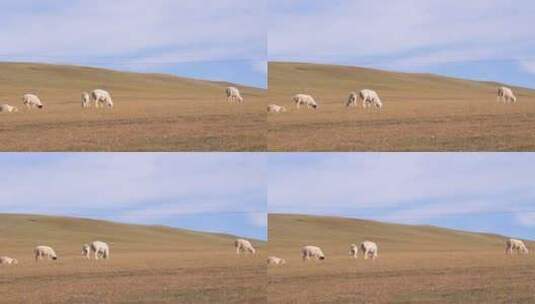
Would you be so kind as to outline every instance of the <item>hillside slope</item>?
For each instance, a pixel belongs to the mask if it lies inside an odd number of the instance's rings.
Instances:
[[[422,226],[385,223],[373,221],[345,218],[298,215],[270,214],[269,219],[269,226],[270,246],[279,247],[285,247],[293,245],[314,243],[315,244],[324,244],[328,247],[336,247],[341,246],[345,249],[352,243],[356,243],[363,240],[373,240],[380,244],[383,250],[396,252],[422,250],[426,251],[479,250],[491,250],[498,247],[503,248],[506,237],[498,235],[453,230],[431,226]]]
[[[459,231],[427,226],[401,225],[345,218],[274,214],[269,216],[269,254],[287,259],[286,265],[269,267],[268,272],[269,280],[268,295],[271,303],[532,303],[535,299],[532,292],[535,280],[535,260],[532,255],[508,256],[504,254],[506,236]],[[349,253],[349,245],[365,240],[375,241],[379,246],[377,260],[364,260],[361,251],[358,259],[353,259]],[[300,248],[304,245],[316,245],[322,248],[327,259],[320,262],[303,262],[300,256]],[[535,243],[527,242],[529,248]]]
[[[1,150],[24,151],[95,151],[141,151],[154,150],[175,151],[194,150],[209,151],[260,150],[265,148],[264,90],[240,86],[247,103],[240,105],[226,103],[224,88],[230,84],[182,78],[169,75],[132,73],[85,67],[27,63],[0,63],[0,102],[18,106],[22,110],[22,95],[26,93],[36,93],[46,106],[43,111],[21,111],[17,113],[1,115],[0,126],[2,145]],[[80,94],[97,88],[109,90],[116,106],[113,110],[81,109]]]
[[[535,90],[514,87],[519,102],[514,105],[505,105],[496,101],[498,83],[473,81],[428,74],[417,74],[393,72],[354,67],[300,63],[274,62],[269,64],[269,102],[289,106],[290,112],[283,115],[268,115],[269,128],[268,145],[270,150],[282,151],[454,151],[535,150],[535,135],[528,131],[535,127]],[[377,91],[385,105],[382,112],[344,107],[350,91],[358,91],[365,88]],[[290,99],[296,93],[312,94],[320,105],[319,110],[296,110]]]
[[[0,214],[0,254],[18,258],[19,265],[0,265],[0,303],[216,303],[234,303],[245,302],[266,303],[266,268],[263,254],[264,242],[252,240],[261,253],[256,257],[237,257],[233,247],[233,236],[176,229],[167,227],[124,224],[86,219],[30,215],[16,215]],[[94,240],[106,241],[110,246],[111,252],[109,260],[88,260],[81,255],[81,246]],[[47,245],[54,248],[59,258],[55,261],[43,261],[35,263],[32,250],[37,245]]]

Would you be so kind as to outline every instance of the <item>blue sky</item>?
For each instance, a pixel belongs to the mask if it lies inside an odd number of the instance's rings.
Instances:
[[[428,224],[464,230],[496,233],[528,239],[535,239],[535,154],[523,153],[373,153],[321,154],[271,154],[268,163],[268,212],[342,216],[410,224]]]
[[[18,0],[20,1],[0,1],[0,61],[25,61],[84,65],[140,72],[162,72],[191,77],[214,80],[222,80],[260,87],[266,87],[267,25],[266,0],[249,1],[245,0],[100,0]]]
[[[12,153],[0,155],[1,179],[3,183],[0,199],[0,213],[18,213],[84,217],[129,223],[165,225],[202,231],[221,232],[265,240],[267,236],[265,169],[266,157],[261,154],[183,153],[164,154],[156,153],[125,153],[67,154]]]
[[[533,28],[533,17],[535,13],[535,2],[528,0],[505,1],[489,0],[452,1],[446,0],[335,0],[331,1],[315,0],[273,0],[268,3],[270,10],[268,56],[270,60],[326,63],[363,66],[391,70],[414,72],[429,72],[464,78],[499,81],[527,87],[535,88],[535,32]]]

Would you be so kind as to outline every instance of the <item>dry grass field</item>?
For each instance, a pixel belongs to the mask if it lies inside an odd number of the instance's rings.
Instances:
[[[496,102],[498,84],[455,79],[426,74],[396,73],[352,67],[293,63],[270,63],[268,102],[287,106],[289,113],[268,115],[268,150],[273,151],[535,151],[535,90],[515,88],[519,102],[514,105],[506,105]],[[358,91],[365,88],[376,90],[383,100],[384,108],[382,113],[353,108],[346,109],[345,105],[350,91]],[[320,104],[319,110],[296,109],[290,98],[297,93],[312,94]]]
[[[0,303],[192,303],[266,303],[266,272],[264,243],[252,243],[260,247],[260,253],[255,257],[237,257],[233,250],[233,240],[231,236],[179,230],[163,227],[129,225],[81,219],[20,215],[0,215],[0,254],[16,257],[20,261],[19,265],[0,265]],[[81,245],[96,239],[106,241],[111,244],[111,258],[106,261],[87,260],[81,256]],[[37,263],[33,260],[32,249],[41,243],[54,247],[59,257],[57,261]]]
[[[0,112],[0,150],[5,151],[257,151],[266,149],[265,90],[240,87],[246,103],[241,105],[226,103],[224,89],[229,84],[180,78],[166,75],[129,73],[82,67],[16,63],[0,63],[0,102],[18,106],[22,110],[22,96],[26,93],[37,93],[45,105],[45,110],[23,111],[10,114]],[[83,91],[90,91],[97,88],[109,90],[116,105],[113,111],[81,108],[80,96]]]
[[[269,215],[269,254],[286,258],[289,264],[282,266],[269,266],[268,271],[269,277],[268,294],[270,303],[535,303],[535,256],[504,256],[504,236],[456,231],[427,226],[409,226],[350,219],[293,215]],[[377,242],[380,255],[375,262],[363,260],[361,255],[357,261],[349,257],[349,245],[367,239]],[[304,244],[321,246],[327,258],[322,262],[303,263],[300,257],[300,249]]]

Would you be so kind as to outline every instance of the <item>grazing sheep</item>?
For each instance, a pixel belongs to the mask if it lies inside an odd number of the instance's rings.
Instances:
[[[286,264],[286,260],[285,259],[274,256],[269,256],[267,259],[267,264],[276,265],[282,265]]]
[[[498,88],[498,98],[497,96],[498,101],[500,101],[504,103],[509,103],[511,102],[516,103],[517,99],[513,92],[510,88],[506,87],[502,87]]]
[[[81,96],[81,98],[82,104],[81,102],[82,108],[86,108],[90,107],[91,101],[89,93],[85,92],[83,92]]]
[[[236,250],[236,254],[239,255],[243,252],[252,254],[256,254],[256,250],[255,249],[249,241],[244,239],[236,239],[234,243],[234,246]]]
[[[101,259],[99,258],[109,259],[110,257],[110,250],[108,244],[104,242],[100,241],[95,241],[91,243],[90,248],[94,253],[94,256],[96,260]],[[89,254],[86,255],[89,257]]]
[[[58,258],[55,252],[51,247],[47,246],[38,246],[34,249],[34,253],[36,262],[37,262],[43,258],[45,257],[49,259],[56,260]]]
[[[320,260],[324,260],[325,256],[322,251],[320,247],[314,246],[304,246],[301,250],[303,262],[308,261],[312,258],[315,259]]]
[[[0,264],[18,264],[18,260],[17,259],[5,256],[0,256]]]
[[[12,106],[8,104],[3,104],[1,105],[0,106],[0,112],[6,112],[10,113],[14,112],[18,112],[18,108],[14,106]]]
[[[81,254],[82,252],[82,256],[84,256],[88,259],[90,259],[90,254],[91,250],[89,245],[88,244],[84,244],[82,247]]]
[[[235,87],[227,87],[225,91],[227,96],[226,101],[229,102],[229,101],[233,102],[237,101],[238,103],[242,103],[244,100],[241,95],[239,90]]]
[[[351,244],[350,249],[350,254],[354,259],[358,258],[358,246],[355,244]]]
[[[360,245],[360,249],[362,250],[364,257],[365,260],[367,260],[369,256],[370,257],[374,260],[377,258],[378,254],[378,248],[376,243],[369,241],[363,241]]]
[[[377,108],[382,110],[383,104],[377,93],[375,91],[367,89],[363,89],[365,90],[361,90],[356,101],[355,100],[355,104],[358,104],[358,99],[359,97],[362,101],[362,107],[365,108],[371,107],[373,104]]]
[[[356,92],[351,92],[346,103],[346,107],[354,106],[358,106],[358,96]]]
[[[317,109],[319,106],[312,96],[303,94],[297,94],[291,99],[295,102],[296,106],[298,109],[303,105],[309,108]]]
[[[282,112],[286,112],[287,111],[286,107],[277,105],[275,104],[271,104],[267,106],[267,112],[278,113]]]
[[[37,108],[41,109],[44,107],[41,101],[38,96],[31,94],[25,94],[23,97],[23,103],[28,109]]]
[[[529,252],[528,248],[526,246],[522,240],[512,239],[508,239],[506,242],[506,254],[512,255],[514,250],[518,254],[526,254],[526,256]]]
[[[91,96],[95,104],[95,107],[98,108],[102,106],[106,106],[109,108],[113,108],[114,104],[112,100],[111,95],[106,91],[99,89],[95,89],[97,90],[92,91]]]

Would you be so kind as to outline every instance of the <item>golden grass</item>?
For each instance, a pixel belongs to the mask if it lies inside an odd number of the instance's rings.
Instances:
[[[18,106],[22,110],[22,94],[27,93],[37,93],[47,108],[41,111],[35,110],[0,115],[0,150],[7,151],[257,151],[266,149],[266,136],[265,91],[259,89],[240,87],[247,103],[241,104],[226,103],[224,89],[229,84],[187,79],[163,75],[127,73],[81,67],[15,63],[0,63],[0,102]],[[81,109],[80,95],[84,91],[89,91],[96,88],[102,88],[111,91],[116,106],[113,110]]]
[[[268,268],[269,283],[268,292],[269,303],[530,303],[535,301],[532,291],[535,286],[535,259],[532,255],[509,257],[504,255],[504,237],[492,235],[449,230],[426,226],[410,226],[337,218],[294,215],[269,215],[269,237],[268,254],[287,258],[288,265]],[[379,258],[374,262],[360,259],[354,260],[349,255],[349,245],[367,239],[376,241],[379,246]],[[324,262],[303,263],[299,252],[302,245],[320,245],[327,257]]]
[[[462,80],[423,74],[394,73],[367,69],[338,66],[294,63],[270,63],[268,102],[287,106],[289,113],[268,115],[268,150],[274,151],[531,151],[535,149],[535,91],[515,88],[519,102],[514,105],[506,105],[496,102],[497,84]],[[364,88],[374,89],[381,95],[385,107],[382,113],[352,108],[348,109],[344,106],[350,91],[357,91]],[[290,99],[296,93],[312,94],[320,104],[319,110],[296,110]]]
[[[19,265],[0,265],[0,303],[252,303],[266,303],[266,271],[263,242],[252,242],[261,249],[256,257],[237,257],[233,250],[233,236],[212,234],[158,227],[118,224],[100,221],[25,215],[0,215],[0,243],[2,247],[0,254],[16,257],[21,261]],[[111,244],[111,259],[106,261],[88,261],[80,255],[81,245],[96,239],[104,240]],[[32,250],[38,243],[53,246],[60,258],[56,261],[35,263],[32,256]]]

